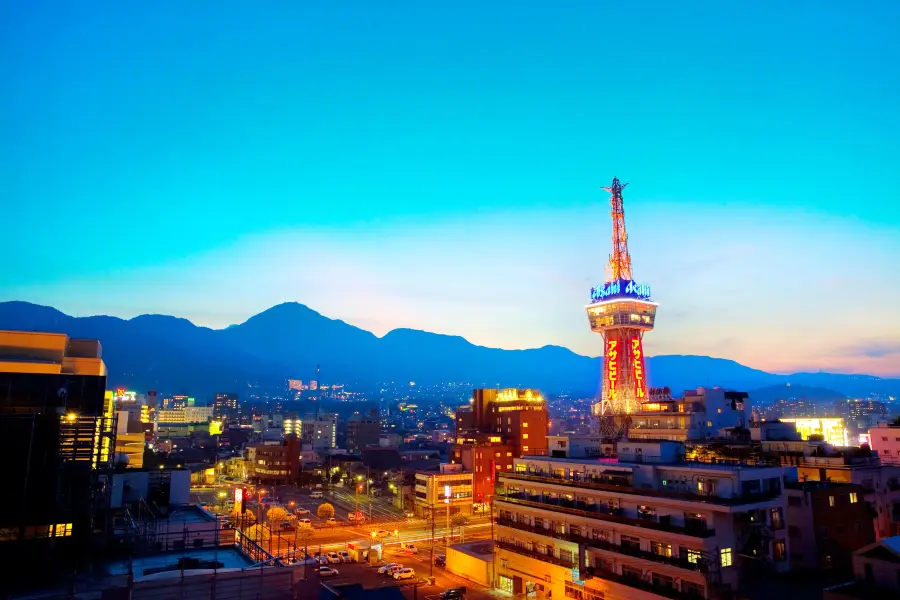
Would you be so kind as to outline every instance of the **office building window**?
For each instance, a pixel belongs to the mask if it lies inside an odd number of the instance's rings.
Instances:
[[[856,492],[851,492],[849,495],[851,505],[858,502],[858,497]]]
[[[828,503],[829,501],[829,507],[834,507],[835,505],[835,497],[833,496],[829,496]]]

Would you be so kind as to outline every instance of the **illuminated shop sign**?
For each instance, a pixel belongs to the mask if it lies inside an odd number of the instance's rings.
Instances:
[[[617,399],[617,372],[618,340],[609,340],[607,344],[606,361],[606,367],[608,382],[608,399],[611,401]]]
[[[640,400],[646,398],[644,371],[644,363],[642,349],[642,343],[640,337],[636,337],[631,340],[632,350],[632,357],[633,361],[632,365],[635,384],[635,397]]]
[[[591,289],[591,298],[592,302],[597,302],[608,299],[615,298],[632,298],[642,300],[648,300],[650,297],[650,285],[642,283],[637,283],[631,280],[621,279],[616,280]]]

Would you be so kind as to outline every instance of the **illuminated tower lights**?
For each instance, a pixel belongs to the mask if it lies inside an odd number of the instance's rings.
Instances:
[[[633,280],[631,258],[628,250],[622,191],[625,187],[614,177],[611,186],[602,188],[610,193],[613,250],[609,257],[606,282],[591,289],[591,302],[586,308],[592,331],[602,335],[604,342],[604,361],[600,401],[594,405],[594,414],[599,417],[601,438],[608,441],[623,438],[628,429],[629,415],[639,410],[641,404],[649,399],[642,342],[643,334],[653,329],[657,304],[650,301],[650,286]]]

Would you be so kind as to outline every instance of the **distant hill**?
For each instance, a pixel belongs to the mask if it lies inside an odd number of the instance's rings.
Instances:
[[[779,384],[749,391],[754,406],[771,404],[782,399],[803,399],[817,404],[833,406],[835,402],[847,399],[847,394],[828,389],[791,384]]]
[[[602,360],[583,356],[557,345],[525,350],[506,350],[477,346],[460,337],[399,328],[380,338],[370,332],[324,316],[299,303],[279,304],[237,325],[218,330],[196,326],[184,319],[159,315],[142,315],[129,320],[105,316],[74,318],[50,307],[21,302],[0,302],[0,328],[67,333],[71,336],[100,339],[112,386],[190,393],[200,397],[218,390],[243,390],[252,382],[275,384],[288,377],[310,378],[321,364],[322,379],[366,386],[388,381],[415,381],[423,384],[456,381],[477,385],[534,387],[549,392],[566,391],[587,394],[598,392]],[[647,369],[651,386],[669,385],[675,393],[702,385],[751,390],[786,384],[826,388],[857,397],[876,391],[900,396],[900,380],[863,376],[824,374],[775,375],[747,367],[730,360],[700,356],[650,356]]]

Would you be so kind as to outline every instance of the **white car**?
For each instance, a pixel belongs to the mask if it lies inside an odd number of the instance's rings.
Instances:
[[[338,550],[338,555],[343,563],[351,563],[352,561],[351,557],[347,551],[343,550],[339,551]]]
[[[321,566],[318,571],[320,577],[325,577],[338,576],[339,572],[335,569],[327,566]]]
[[[318,563],[323,566],[327,566],[329,564],[328,560],[325,555],[321,555],[317,557],[317,559]]]
[[[331,517],[326,520],[326,525],[331,526],[335,526],[338,524],[337,520],[333,517]]]
[[[326,556],[329,564],[338,564],[342,562],[340,556],[335,552],[329,552]]]
[[[311,525],[311,520],[308,518],[301,518],[303,519],[298,519],[297,522],[299,524]]]
[[[388,574],[389,569],[396,567],[397,569],[403,568],[403,565],[399,563],[389,563],[377,569],[377,573],[383,575]]]
[[[404,568],[397,571],[393,574],[393,578],[396,580],[414,579],[416,576],[414,569],[410,568]]]
[[[308,515],[310,514],[310,510],[300,507],[295,510],[295,514],[298,515]]]
[[[392,576],[404,568],[403,565],[394,563],[396,564],[390,565],[385,567],[385,569],[382,574],[388,576]]]

